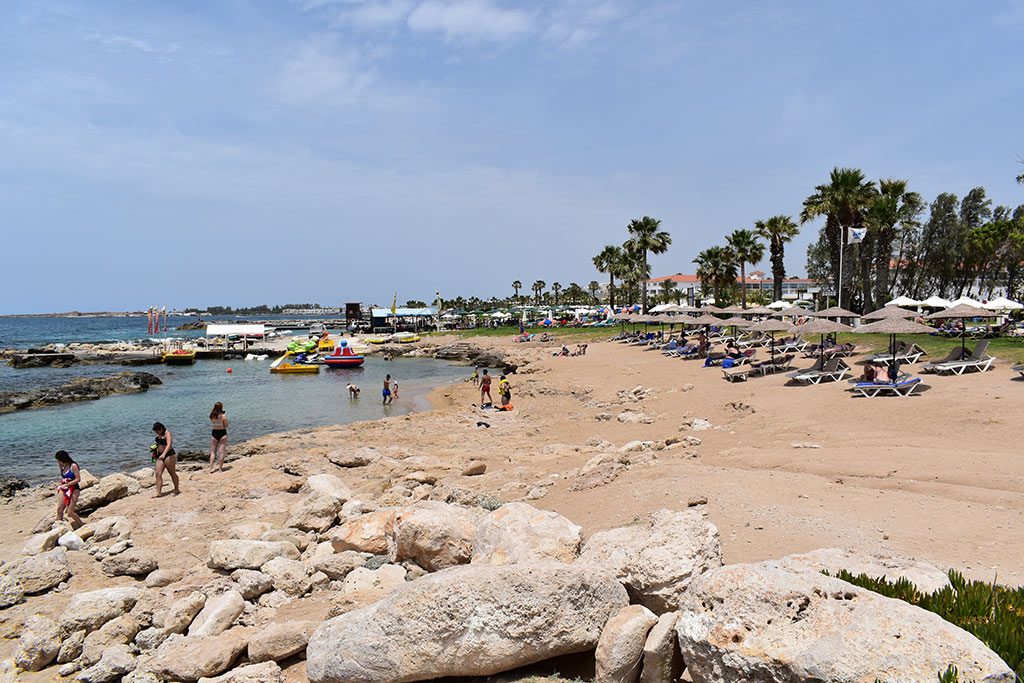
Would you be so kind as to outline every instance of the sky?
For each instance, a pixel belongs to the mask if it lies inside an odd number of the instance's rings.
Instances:
[[[929,201],[944,190],[960,195],[981,184],[997,204],[1022,204],[1024,78],[1024,0],[709,3],[611,0],[302,0],[144,1],[7,0],[0,5],[0,314],[300,302],[375,302],[457,296],[508,296],[512,281],[604,282],[591,261],[604,245],[622,243],[631,218],[658,217],[674,242],[666,254],[652,258],[653,276],[694,272],[693,257],[732,231],[776,214],[793,215],[834,166],[860,167],[870,178],[903,177]],[[786,253],[789,275],[804,276],[805,250],[820,226],[808,223]]]

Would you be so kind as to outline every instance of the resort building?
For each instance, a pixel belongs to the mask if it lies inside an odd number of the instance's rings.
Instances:
[[[685,274],[676,274],[647,280],[646,286],[649,297],[660,296],[664,291],[664,282],[670,280],[675,283],[675,289],[680,292],[681,297],[691,302],[700,297],[701,289],[701,280],[697,275]],[[792,278],[782,281],[783,299],[792,300],[803,298],[809,298],[820,291],[819,285],[816,281],[805,278]],[[755,292],[764,291],[770,293],[774,291],[774,280],[761,271],[751,271],[742,283],[748,292]],[[741,283],[741,278],[737,277],[737,283]]]

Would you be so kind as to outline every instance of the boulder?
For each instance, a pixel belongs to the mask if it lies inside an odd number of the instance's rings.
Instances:
[[[140,624],[134,617],[126,614],[111,620],[98,629],[88,634],[83,641],[80,666],[87,667],[99,662],[107,648],[116,645],[125,645],[132,642],[140,629]]]
[[[20,632],[17,649],[14,656],[14,664],[16,668],[26,671],[38,671],[46,667],[56,659],[60,649],[60,632],[57,623],[51,619],[42,615],[32,615],[27,618]]]
[[[299,490],[299,495],[306,495],[317,494],[326,496],[335,499],[339,501],[339,506],[352,498],[352,492],[338,477],[330,474],[316,474],[308,478]]]
[[[158,557],[153,551],[137,548],[130,548],[121,553],[107,557],[101,564],[102,573],[112,577],[119,576],[133,576],[146,575],[158,568]]]
[[[932,681],[951,664],[958,666],[960,680],[1011,683],[1015,675],[1004,662],[975,637],[930,612],[813,571],[794,571],[782,568],[775,561],[756,564],[731,565],[706,572],[693,580],[682,598],[676,632],[688,673],[696,683],[726,680],[761,682],[818,680],[838,683]]]
[[[577,564],[602,567],[614,573],[628,590],[632,601],[642,604],[658,614],[676,609],[691,580],[703,572],[723,565],[718,530],[700,509],[688,509],[683,511],[660,510],[649,515],[640,523],[596,533],[586,542]]]
[[[332,580],[341,580],[354,569],[362,567],[369,555],[365,553],[361,553],[354,551],[342,551],[344,552],[321,555],[317,555],[312,558],[313,569],[324,573]]]
[[[350,593],[360,591],[380,590],[386,593],[396,586],[405,583],[407,570],[402,566],[390,564],[385,564],[374,570],[363,567],[355,569],[346,576],[343,582],[342,593]]]
[[[287,621],[289,622],[273,623],[255,634],[250,638],[248,646],[248,656],[251,662],[280,661],[305,650],[310,636],[320,622],[310,621]]]
[[[84,683],[110,683],[114,681],[121,681],[123,676],[136,668],[136,660],[127,644],[117,644],[104,649],[98,663],[79,673],[78,680]]]
[[[109,621],[129,612],[142,596],[142,590],[131,587],[116,587],[80,593],[73,596],[59,619],[61,634],[70,634],[80,630],[90,632],[99,628]]]
[[[80,474],[80,481],[79,483],[80,489],[87,489],[99,483],[99,479],[84,468],[80,468],[79,470]]]
[[[262,566],[261,571],[270,577],[273,588],[284,592],[292,596],[297,597],[306,593],[310,587],[309,569],[305,562],[278,557],[271,560]]]
[[[149,665],[150,670],[163,677],[181,681],[194,681],[203,677],[215,676],[229,669],[241,653],[246,650],[249,634],[248,629],[236,628],[216,636],[189,638],[178,636],[172,636],[159,647]]]
[[[59,537],[57,543],[68,550],[76,551],[84,549],[84,541],[78,534],[73,531],[68,531]]]
[[[24,589],[21,583],[16,579],[0,573],[0,610],[19,603],[24,597]]]
[[[10,579],[20,583],[25,594],[33,594],[45,591],[67,580],[72,575],[65,548],[59,546],[48,551],[35,555],[17,558],[0,567],[0,573]]]
[[[608,621],[601,634],[595,653],[595,674],[594,683],[637,683],[640,674],[643,650],[649,630],[658,622],[658,617],[641,605],[630,605],[623,608]]]
[[[594,648],[608,619],[628,603],[625,591],[609,572],[589,567],[548,564],[537,566],[459,566],[431,574],[393,589],[386,598],[368,607],[344,614],[322,623],[311,636],[307,649],[306,673],[311,683],[379,683],[423,680],[447,676],[486,676],[565,654],[581,652]]]
[[[164,587],[181,579],[183,575],[183,571],[176,569],[157,569],[149,574],[146,578],[145,582],[146,588],[157,588]]]
[[[141,630],[136,636],[134,641],[139,650],[145,652],[151,651],[159,647],[172,634],[164,629],[156,626]]]
[[[824,548],[801,554],[790,555],[781,559],[778,563],[784,568],[794,570],[828,571],[832,576],[845,569],[855,576],[865,574],[875,579],[885,578],[892,582],[903,577],[913,583],[920,591],[928,593],[938,591],[950,585],[947,573],[931,565],[913,560],[886,553],[864,554],[847,549],[835,548]]]
[[[84,539],[90,538],[97,543],[113,538],[120,539],[125,539],[129,537],[133,527],[133,522],[122,516],[111,516],[85,525],[78,530],[78,534]]]
[[[475,461],[469,463],[462,471],[462,476],[476,476],[484,474],[486,472],[487,466],[485,462],[479,461]]]
[[[205,606],[206,600],[205,594],[199,591],[195,591],[175,601],[170,607],[164,619],[163,629],[169,633],[184,633],[192,623],[195,618]]]
[[[232,580],[237,584],[237,589],[245,600],[251,600],[269,591],[274,586],[271,577],[261,571],[245,569],[238,569],[231,573]]]
[[[262,534],[272,529],[272,525],[265,522],[252,521],[230,527],[228,531],[228,539],[255,540],[259,539]]]
[[[264,564],[276,557],[283,557],[289,559],[297,559],[299,555],[299,550],[294,544],[284,541],[230,540],[218,540],[211,542],[207,564],[211,568],[229,571],[240,568],[251,569],[258,569]]]
[[[382,508],[376,511],[351,520],[330,531],[328,537],[336,552],[351,550],[370,553],[374,555],[388,554],[389,548],[389,539],[392,535],[392,531],[395,512],[395,508]]]
[[[84,645],[84,641],[87,634],[86,630],[79,630],[65,637],[61,642],[59,651],[56,660],[58,664],[65,664],[79,658],[82,653]]]
[[[315,490],[292,506],[286,524],[287,526],[305,531],[311,531],[323,532],[333,526],[342,507],[342,500]],[[327,475],[314,475],[318,476],[329,476]]]
[[[258,540],[262,541],[279,542],[287,542],[293,545],[302,553],[308,546],[309,539],[307,535],[296,530],[292,529],[278,529],[268,531],[263,533]]]
[[[522,563],[557,562],[569,563],[576,559],[583,540],[582,528],[557,513],[537,509],[526,503],[517,502],[506,504],[486,516],[477,526],[474,533],[472,563],[499,565]]]
[[[78,510],[88,510],[102,506],[124,497],[138,492],[141,488],[139,482],[131,476],[121,473],[115,473],[101,478],[96,485],[81,491],[77,505]]]
[[[327,459],[332,463],[340,467],[349,468],[360,467],[369,465],[380,457],[378,452],[374,449],[369,447],[361,447],[353,450],[347,449],[336,450],[327,455]]]
[[[473,550],[473,536],[479,516],[475,511],[437,501],[422,501],[395,511],[393,526],[393,561],[400,561],[410,559],[429,571],[433,571],[470,562]]]
[[[58,540],[64,531],[59,526],[48,531],[32,535],[22,548],[21,555],[34,555],[51,550],[56,546]]]
[[[643,656],[640,683],[674,683],[679,680],[685,666],[678,648],[675,627],[678,616],[676,612],[671,612],[662,615],[649,633],[643,647]]]
[[[245,606],[245,602],[240,593],[234,590],[230,590],[211,598],[207,598],[204,606],[188,628],[188,637],[198,637],[215,636],[227,630],[243,611]]]
[[[283,679],[280,667],[275,662],[269,661],[263,663],[241,666],[219,676],[200,678],[198,683],[282,683]]]

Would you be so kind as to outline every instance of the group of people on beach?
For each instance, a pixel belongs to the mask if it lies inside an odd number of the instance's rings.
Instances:
[[[150,447],[150,454],[155,470],[155,497],[163,497],[163,477],[165,473],[169,476],[173,485],[172,494],[180,494],[179,478],[176,469],[177,454],[173,446],[173,434],[162,422],[155,422],[152,427],[154,442]],[[77,462],[63,449],[54,454],[61,474],[59,486],[56,519],[63,522],[65,512],[71,519],[74,526],[81,526],[82,522],[76,511],[77,503],[81,488],[81,471]],[[228,422],[223,405],[219,400],[214,405],[209,416],[211,427],[211,441],[209,467],[209,472],[223,471],[226,453]]]
[[[479,387],[481,396],[480,401],[481,406],[493,407],[493,399],[491,395],[491,391],[492,377],[486,367],[482,371],[482,375],[479,367],[475,367],[471,380]],[[498,390],[500,401],[500,405],[503,409],[511,405],[511,386],[505,374],[501,374],[498,383]]]

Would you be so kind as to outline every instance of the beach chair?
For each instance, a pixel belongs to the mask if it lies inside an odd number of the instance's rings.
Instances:
[[[901,364],[913,364],[917,362],[921,356],[926,354],[923,348],[916,344],[908,346],[904,343],[901,343],[902,348],[898,350],[894,357],[892,354],[874,354],[873,358],[873,362],[884,363],[890,363],[895,362]]]
[[[794,379],[799,375],[820,371],[822,368],[823,361],[820,357],[816,357],[815,362],[810,368],[795,371],[787,374],[787,377]]]
[[[741,365],[722,369],[724,378],[731,382],[742,381],[746,381],[752,369],[752,366],[745,364]]]
[[[970,354],[965,354],[961,347],[953,347],[944,359],[925,364],[921,368],[921,372],[934,372],[938,366],[953,362],[958,362],[969,356]]]
[[[819,384],[824,381],[841,381],[850,370],[850,367],[840,358],[830,358],[825,360],[820,369],[815,371],[805,371],[796,373],[792,373],[788,376],[799,382],[810,384]]]
[[[824,350],[824,355],[828,357],[850,357],[857,354],[856,345],[852,343],[841,343],[843,344],[838,344]]]
[[[976,345],[971,355],[963,360],[955,361],[951,361],[936,365],[933,371],[939,374],[950,373],[961,375],[968,370],[976,370],[983,372],[989,370],[996,359],[992,356],[988,356],[987,352],[990,342],[986,340],[982,340]]]
[[[868,398],[884,395],[901,396],[910,396],[920,385],[921,381],[920,377],[916,377],[892,383],[856,383],[852,390]]]
[[[904,341],[900,341],[897,345],[895,349],[891,348],[885,352],[877,353],[867,356],[864,360],[872,363],[879,362],[886,362],[891,361],[894,355],[898,356],[907,350],[907,343]]]
[[[753,364],[752,368],[761,375],[772,374],[787,370],[791,367],[792,361],[796,358],[796,353],[794,353],[777,356],[774,360],[770,359],[757,363]]]
[[[1024,364],[1021,365],[1013,366],[1012,370],[1015,372],[1019,373],[1023,378],[1024,376]]]

